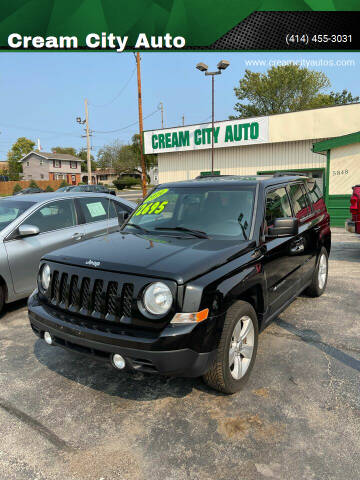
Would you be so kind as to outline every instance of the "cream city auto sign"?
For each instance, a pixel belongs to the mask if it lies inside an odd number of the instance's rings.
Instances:
[[[212,140],[212,129],[211,124],[204,124],[158,130],[148,131],[144,132],[144,148],[146,154],[174,152],[211,148]],[[269,121],[268,117],[261,117],[247,119],[216,122],[214,126],[214,148],[249,145],[269,142]]]

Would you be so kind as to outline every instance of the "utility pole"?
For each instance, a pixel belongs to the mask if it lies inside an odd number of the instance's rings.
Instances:
[[[182,126],[184,126],[185,122],[185,118],[183,114],[182,119]]]
[[[161,115],[161,127],[164,128],[164,116],[163,118],[164,111],[163,106],[163,102],[160,102],[159,105],[160,105]]]
[[[138,94],[138,102],[139,122],[140,144],[141,163],[142,175],[142,188],[143,198],[145,198],[147,191],[146,183],[147,183],[146,171],[143,147],[143,120],[142,107],[141,84],[141,80],[140,59],[140,55],[138,51],[136,54],[137,72]]]
[[[87,150],[87,160],[88,180],[88,184],[91,185],[92,183],[91,159],[91,153],[90,138],[89,125],[88,110],[88,106],[87,99],[85,99],[85,112],[86,130]]]

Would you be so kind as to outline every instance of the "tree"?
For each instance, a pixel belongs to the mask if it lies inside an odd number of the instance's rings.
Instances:
[[[35,181],[36,180],[31,180],[29,184],[29,188],[39,188],[39,187]]]
[[[14,195],[22,190],[22,188],[20,184],[19,183],[15,184],[15,185],[13,189],[13,195]]]
[[[137,159],[138,159],[138,167],[141,167],[141,154],[140,135],[138,134],[134,134],[132,138],[132,142],[131,146]],[[149,171],[149,169],[158,164],[157,159],[157,155],[155,154],[144,154],[144,158],[145,162],[146,170]]]
[[[82,160],[81,167],[81,171],[83,172],[87,172],[87,151],[86,149],[82,149],[75,155]],[[91,161],[91,167],[92,171],[97,170],[95,169],[99,167],[98,165],[94,158],[94,157],[91,153],[90,157]]]
[[[71,155],[75,157],[77,156],[77,153],[75,148],[71,147],[62,147],[56,146],[58,147],[54,147],[51,149],[53,153],[58,153]]]
[[[48,184],[45,190],[45,192],[52,192],[55,190],[49,185]]]
[[[269,115],[290,112],[331,105],[351,103],[359,100],[359,97],[354,97],[346,90],[340,93],[332,92],[328,94],[323,92],[331,85],[328,77],[322,72],[307,69],[293,64],[283,66],[273,67],[265,73],[252,72],[246,69],[244,77],[239,82],[239,86],[234,88],[235,94],[239,101],[244,99],[247,103],[237,102],[234,108],[238,115],[229,117],[234,118]]]
[[[353,97],[351,93],[345,89],[341,92],[337,92],[339,93],[334,92],[330,92],[329,98],[333,101],[333,103],[337,105],[342,105],[346,104],[359,102],[360,98],[359,96],[357,96]]]
[[[20,174],[22,171],[22,166],[19,160],[32,151],[35,145],[33,141],[24,137],[19,137],[13,145],[7,155],[8,165],[8,172],[10,180],[20,180]]]
[[[62,180],[59,186],[59,188],[61,188],[69,186],[68,182],[66,180]]]
[[[138,160],[131,145],[123,145],[116,141],[112,144],[106,145],[101,149],[100,148],[98,155],[98,167],[102,169],[110,168],[115,169],[117,174],[130,173],[134,171],[138,165]]]

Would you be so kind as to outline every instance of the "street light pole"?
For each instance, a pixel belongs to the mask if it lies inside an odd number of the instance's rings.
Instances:
[[[212,76],[212,123],[211,146],[211,175],[215,174],[214,173],[214,76],[219,75],[228,67],[230,63],[226,60],[222,60],[217,64],[218,71],[208,72],[208,66],[201,62],[196,65],[197,69],[205,73],[205,76]]]

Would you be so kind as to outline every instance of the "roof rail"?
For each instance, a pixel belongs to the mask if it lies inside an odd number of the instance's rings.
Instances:
[[[196,176],[195,179],[200,179],[215,178],[224,177],[233,176],[231,175],[198,175],[200,176]]]
[[[301,172],[294,172],[288,171],[290,172],[277,172],[273,174],[273,177],[291,176],[302,176],[306,177],[309,176],[305,173]]]

